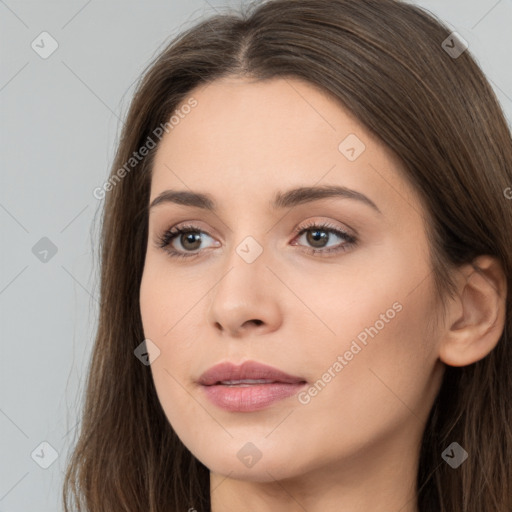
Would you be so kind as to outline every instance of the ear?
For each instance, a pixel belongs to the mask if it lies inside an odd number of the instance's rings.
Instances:
[[[461,267],[457,278],[458,286],[457,296],[450,301],[447,312],[446,329],[441,335],[439,350],[439,358],[446,364],[452,366],[465,366],[477,362],[490,353],[497,344],[503,332],[506,319],[506,309],[507,281],[501,265],[495,258],[486,255],[477,257],[471,264]]]

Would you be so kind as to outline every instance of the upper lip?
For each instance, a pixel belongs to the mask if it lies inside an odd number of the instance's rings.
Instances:
[[[216,365],[210,368],[202,374],[198,381],[202,385],[208,386],[217,384],[223,381],[231,381],[249,379],[265,379],[271,382],[292,383],[302,383],[307,382],[303,378],[290,375],[273,367],[253,361],[247,361],[239,365],[229,362],[224,362]]]

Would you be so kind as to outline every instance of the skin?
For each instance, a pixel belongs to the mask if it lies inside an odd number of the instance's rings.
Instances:
[[[448,302],[446,320],[433,328],[432,320],[438,316],[422,200],[403,178],[400,160],[329,95],[302,80],[278,79],[259,83],[231,76],[192,91],[198,103],[161,141],[155,159],[151,185],[150,204],[163,190],[191,190],[210,194],[218,204],[217,212],[166,202],[150,209],[148,245],[140,293],[140,306],[145,336],[161,350],[150,366],[158,396],[168,420],[184,444],[211,472],[212,512],[249,511],[417,512],[415,487],[420,444],[426,422],[444,372],[444,363],[462,366],[482,358],[496,345],[503,327],[506,290],[502,274],[494,259],[481,257],[481,273],[468,266],[456,273],[460,293]],[[398,302],[401,308],[355,356],[305,405],[294,395],[255,412],[228,412],[209,402],[196,381],[204,371],[219,362],[255,360],[304,378],[311,386],[349,350],[353,341]],[[347,186],[371,198],[381,213],[354,199],[326,198],[274,212],[268,205],[276,192],[300,186],[331,185]],[[299,236],[293,229],[319,221],[357,235],[357,244],[335,254],[308,254],[308,248],[322,249],[306,232]],[[195,257],[176,259],[157,245],[158,237],[171,227],[188,223],[199,226],[202,239]],[[356,134],[367,148],[352,162],[337,147],[349,134]],[[253,263],[246,262],[235,250],[248,235],[254,238],[263,250]],[[236,455],[250,441],[262,456],[249,468]],[[332,233],[323,247],[341,247],[346,241]],[[176,250],[187,253],[186,238],[177,236],[172,243]]]

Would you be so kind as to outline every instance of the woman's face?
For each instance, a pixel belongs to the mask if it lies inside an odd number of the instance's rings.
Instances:
[[[429,328],[433,315],[433,279],[420,199],[399,174],[400,162],[374,137],[329,96],[303,81],[282,79],[256,83],[230,77],[197,89],[191,95],[197,102],[193,108],[183,108],[159,146],[153,168],[150,201],[162,199],[150,209],[148,246],[140,292],[140,303],[144,332],[153,358],[151,369],[161,406],[176,433],[192,453],[213,472],[239,479],[266,482],[326,469],[333,478],[346,470],[354,479],[393,461],[403,462],[417,457],[423,429],[442,376],[437,340]],[[265,382],[200,385],[202,373],[219,363],[230,362],[237,366],[246,361],[260,362],[297,378],[294,385],[268,373]],[[167,191],[207,195],[212,204],[175,196],[175,202]],[[350,191],[344,194],[313,192],[330,187]],[[192,227],[192,232],[174,236],[175,228]],[[234,374],[217,380],[243,380],[244,375]],[[172,228],[165,248],[158,241]]]

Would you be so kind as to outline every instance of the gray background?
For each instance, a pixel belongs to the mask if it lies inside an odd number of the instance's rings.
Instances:
[[[118,135],[133,92],[134,83],[150,59],[176,34],[202,17],[239,3],[193,0],[144,1],[32,1],[0,0],[0,168],[1,172],[0,205],[1,246],[0,303],[1,356],[0,365],[0,512],[54,512],[62,509],[60,500],[62,479],[67,456],[74,439],[88,361],[96,327],[98,287],[97,242],[101,203],[91,192],[106,180]],[[415,2],[437,14],[468,41],[469,47],[488,76],[504,108],[510,124],[512,117],[512,0],[428,0]],[[30,46],[44,30],[58,42],[58,49],[45,60]],[[51,450],[43,442],[49,443],[59,455],[46,470],[39,465],[51,462]],[[50,40],[45,38],[44,49],[50,48]]]

